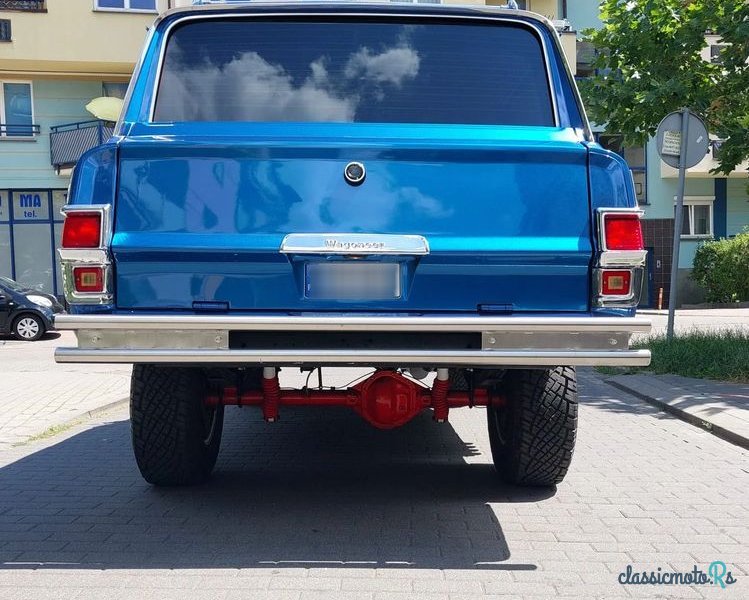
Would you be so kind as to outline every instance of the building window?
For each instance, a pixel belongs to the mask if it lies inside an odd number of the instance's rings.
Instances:
[[[114,98],[124,99],[128,88],[129,83],[117,82],[102,82],[102,96],[107,97],[116,97]]]
[[[95,8],[99,10],[125,11],[136,12],[156,12],[156,0],[95,0]]]
[[[0,0],[0,10],[22,11],[33,12],[46,12],[46,4],[45,0]]]
[[[684,202],[681,235],[682,238],[709,238],[713,237],[713,204],[714,198],[710,197],[685,197]]]
[[[585,78],[594,76],[596,72],[593,63],[597,55],[597,51],[591,42],[578,40],[576,43],[576,64],[577,78]]]
[[[11,23],[10,19],[0,19],[0,42],[8,42],[12,41],[11,27]]]
[[[647,155],[645,146],[624,146],[622,135],[606,134],[598,134],[598,141],[605,148],[618,154],[627,161],[632,174],[636,197],[639,205],[647,205]]]
[[[33,124],[33,111],[32,86],[30,82],[0,82],[0,137],[30,137],[39,132],[39,126]]]

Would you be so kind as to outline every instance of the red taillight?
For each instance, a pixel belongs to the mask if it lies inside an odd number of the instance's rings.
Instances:
[[[101,214],[97,212],[69,212],[66,216],[63,227],[62,244],[62,248],[96,248],[100,247],[101,241]]]
[[[625,296],[630,294],[631,284],[631,272],[628,270],[604,270],[601,275],[601,291],[603,295],[610,295]]]
[[[604,216],[604,234],[607,250],[641,250],[644,248],[643,239],[639,215],[630,213],[624,213],[620,214],[612,213]]]
[[[78,292],[104,292],[104,278],[103,267],[73,267],[74,288]]]

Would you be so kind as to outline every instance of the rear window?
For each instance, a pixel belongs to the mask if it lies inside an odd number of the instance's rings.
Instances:
[[[536,33],[520,24],[458,24],[441,21],[376,22],[358,21],[278,21],[251,19],[217,19],[190,22],[176,27],[168,39],[153,117],[156,122],[202,121],[295,122],[351,122],[526,125],[553,126],[554,120],[542,45]]]

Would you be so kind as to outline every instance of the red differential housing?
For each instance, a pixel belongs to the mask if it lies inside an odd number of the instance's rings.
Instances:
[[[309,389],[299,390],[280,389],[277,375],[272,377],[264,376],[261,389],[238,392],[237,387],[226,387],[206,398],[206,404],[213,406],[220,405],[260,406],[266,420],[272,422],[278,419],[280,406],[346,406],[354,409],[369,423],[380,429],[390,429],[404,425],[423,410],[433,408],[435,422],[447,421],[449,409],[468,406],[500,406],[504,404],[504,398],[483,388],[476,389],[471,392],[450,390],[450,384],[446,377],[439,374],[431,389],[420,384],[395,371],[381,370],[352,387],[344,390]]]
[[[383,429],[388,429],[402,426],[428,406],[429,397],[422,394],[425,389],[396,372],[388,371],[379,371],[350,389],[359,393],[360,400],[354,408],[363,418],[376,427]]]

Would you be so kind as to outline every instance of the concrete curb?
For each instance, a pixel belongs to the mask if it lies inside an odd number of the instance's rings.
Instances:
[[[96,408],[85,412],[75,418],[70,420],[69,422],[73,422],[79,420],[87,418],[93,418],[116,409],[129,405],[129,397],[124,398],[120,399]]]
[[[749,438],[742,435],[723,426],[719,425],[687,411],[674,406],[664,401],[646,394],[632,386],[629,386],[619,381],[615,381],[610,379],[605,379],[603,381],[615,388],[630,394],[684,421],[707,431],[728,442],[743,448],[749,450]]]
[[[52,428],[57,428],[61,429],[48,437],[52,438],[55,437],[70,428],[102,415],[108,412],[122,408],[129,404],[129,396],[106,404],[88,411],[81,413],[62,422],[51,425],[48,429],[35,434],[30,435],[21,441],[11,444],[14,446],[22,446],[34,441],[40,436],[47,437],[45,433]]]

